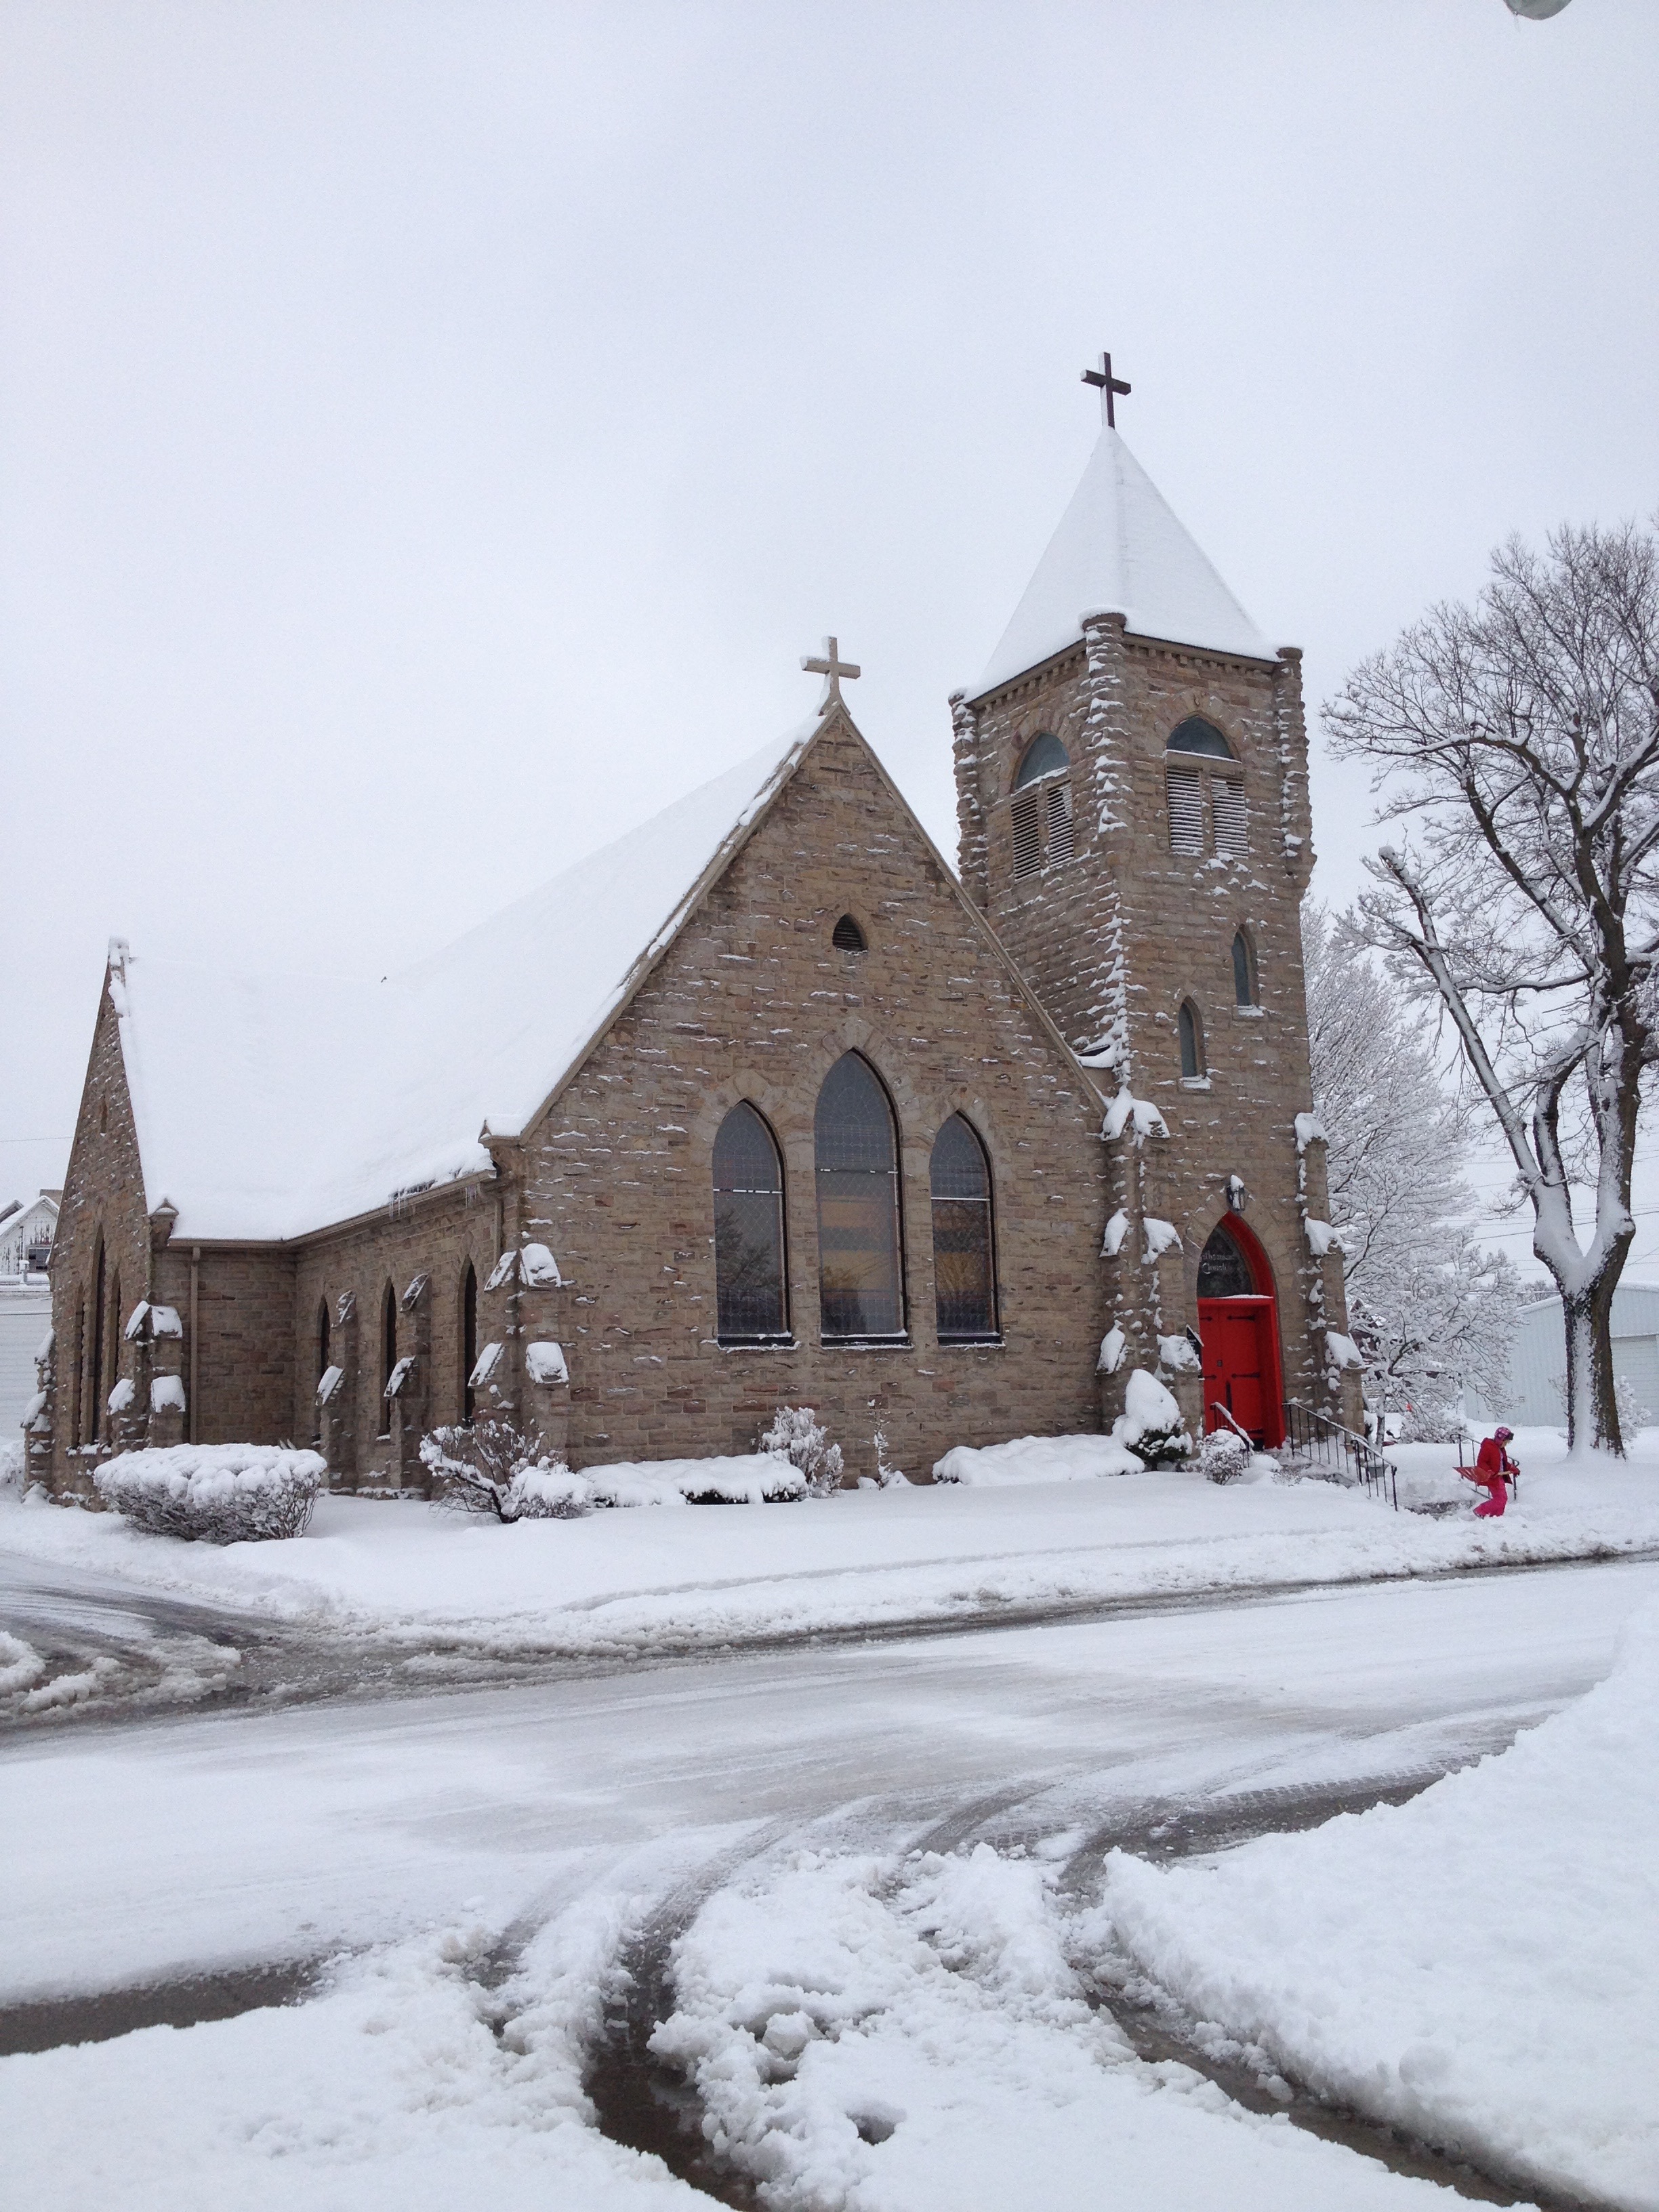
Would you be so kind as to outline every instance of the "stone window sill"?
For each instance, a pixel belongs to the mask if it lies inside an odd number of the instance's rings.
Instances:
[[[980,1336],[941,1337],[939,1340],[939,1349],[942,1352],[1006,1348],[1006,1339],[1000,1334]]]
[[[716,1339],[717,1346],[724,1352],[758,1352],[768,1353],[793,1352],[800,1348],[799,1340],[792,1336],[750,1340],[745,1339]]]
[[[866,1352],[908,1352],[915,1349],[912,1339],[908,1334],[901,1336],[866,1337],[823,1337],[820,1340],[822,1348],[831,1351],[848,1351]]]
[[[1208,1091],[1212,1087],[1211,1079],[1206,1076],[1181,1079],[1181,1086],[1184,1091]]]
[[[1262,1018],[1265,1010],[1258,1005],[1239,1005],[1235,1007],[1236,1013],[1241,1017],[1253,1018]]]

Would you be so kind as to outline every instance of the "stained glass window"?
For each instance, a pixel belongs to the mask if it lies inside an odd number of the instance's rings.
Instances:
[[[896,1144],[893,1114],[885,1092],[870,1065],[850,1051],[832,1066],[820,1091],[815,1117],[815,1155],[819,1234],[822,1328],[826,1338],[893,1337],[903,1334]]]
[[[1257,1288],[1249,1260],[1224,1225],[1218,1224],[1207,1241],[1201,1254],[1197,1279],[1197,1294],[1201,1299],[1255,1295]]]
[[[942,1341],[993,1339],[997,1333],[989,1167],[982,1146],[967,1121],[955,1114],[943,1124],[933,1148],[930,1172],[938,1334]]]
[[[740,1101],[726,1116],[715,1138],[714,1164],[718,1336],[722,1342],[754,1342],[780,1340],[788,1334],[786,1294],[782,1166],[777,1145],[767,1123],[752,1104]]]

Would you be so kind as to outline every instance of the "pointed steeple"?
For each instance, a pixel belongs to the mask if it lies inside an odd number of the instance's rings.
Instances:
[[[1103,426],[1081,480],[995,652],[968,696],[978,698],[1082,639],[1084,616],[1103,611],[1122,612],[1131,633],[1271,662],[1277,656],[1113,427]]]

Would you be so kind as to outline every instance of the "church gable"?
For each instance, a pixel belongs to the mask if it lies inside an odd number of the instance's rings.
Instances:
[[[1097,1097],[854,730],[834,716],[699,902],[675,941],[521,1146],[523,1236],[550,1243],[568,1282],[558,1326],[569,1360],[568,1446],[576,1460],[656,1455],[680,1449],[692,1415],[706,1449],[749,1448],[778,1402],[814,1402],[866,1472],[879,1425],[899,1462],[921,1473],[952,1442],[1094,1424],[1100,1237],[1106,1209]],[[858,1184],[826,1192],[821,1120],[828,1077],[848,1053],[856,1060],[840,1082],[865,1096],[872,1143],[890,1128],[890,1290],[870,1287],[883,1255],[861,1246],[862,1288],[835,1287],[829,1248],[866,1221]],[[741,1139],[737,1181],[778,1186],[741,1194],[780,1280],[757,1307],[734,1309],[718,1248],[717,1152]]]

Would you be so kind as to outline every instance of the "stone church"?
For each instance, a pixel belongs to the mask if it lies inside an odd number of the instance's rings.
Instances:
[[[833,640],[821,708],[807,722],[426,961],[379,983],[210,974],[111,945],[52,1265],[53,1333],[28,1439],[33,1472],[60,1495],[89,1495],[91,1470],[110,1451],[185,1441],[318,1441],[338,1487],[380,1492],[422,1486],[419,1439],[433,1426],[506,1410],[575,1466],[749,1450],[779,1404],[812,1405],[859,1474],[885,1460],[921,1478],[950,1445],[1109,1427],[1137,1367],[1167,1381],[1194,1427],[1230,1419],[1271,1446],[1293,1401],[1355,1420],[1340,1255],[1328,1239],[1322,1139],[1312,1117],[1298,909],[1313,865],[1298,653],[1263,638],[1109,423],[1007,630],[975,684],[952,697],[960,863],[953,874],[853,721]]]

